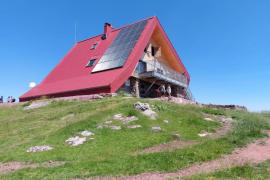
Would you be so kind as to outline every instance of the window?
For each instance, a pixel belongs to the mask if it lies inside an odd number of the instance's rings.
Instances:
[[[152,45],[151,50],[152,56],[155,56],[156,52],[156,48],[153,46]]]
[[[152,46],[151,49],[151,55],[155,57],[160,57],[161,55],[161,48],[160,47],[156,47]]]
[[[135,70],[135,72],[139,74],[145,72],[146,70],[146,63],[140,60]]]
[[[96,59],[90,59],[86,66],[87,67],[92,67],[95,63]]]
[[[96,49],[96,48],[98,44],[99,43],[94,43],[90,48],[90,50],[92,50]]]

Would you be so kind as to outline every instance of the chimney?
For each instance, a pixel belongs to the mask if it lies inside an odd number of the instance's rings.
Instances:
[[[104,33],[102,37],[103,41],[104,40],[108,37],[109,34],[112,30],[113,29],[111,24],[106,22],[104,25]]]

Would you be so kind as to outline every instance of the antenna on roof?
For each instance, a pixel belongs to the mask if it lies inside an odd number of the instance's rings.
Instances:
[[[76,45],[77,42],[77,25],[75,21],[74,28],[74,39]]]

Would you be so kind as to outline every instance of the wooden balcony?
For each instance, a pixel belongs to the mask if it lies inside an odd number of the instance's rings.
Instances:
[[[152,61],[140,61],[138,66],[137,67],[136,71],[140,78],[153,78],[169,83],[186,88],[188,87],[187,79],[184,75],[180,73],[175,71],[166,65],[159,62],[160,61],[154,60]]]

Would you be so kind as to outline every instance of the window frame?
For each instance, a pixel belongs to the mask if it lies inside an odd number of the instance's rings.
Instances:
[[[93,44],[92,44],[90,48],[90,50],[93,50],[97,48],[98,44],[98,42],[97,42]]]
[[[95,58],[91,58],[93,59],[90,59],[86,65],[86,67],[93,67],[94,66],[97,59]]]

